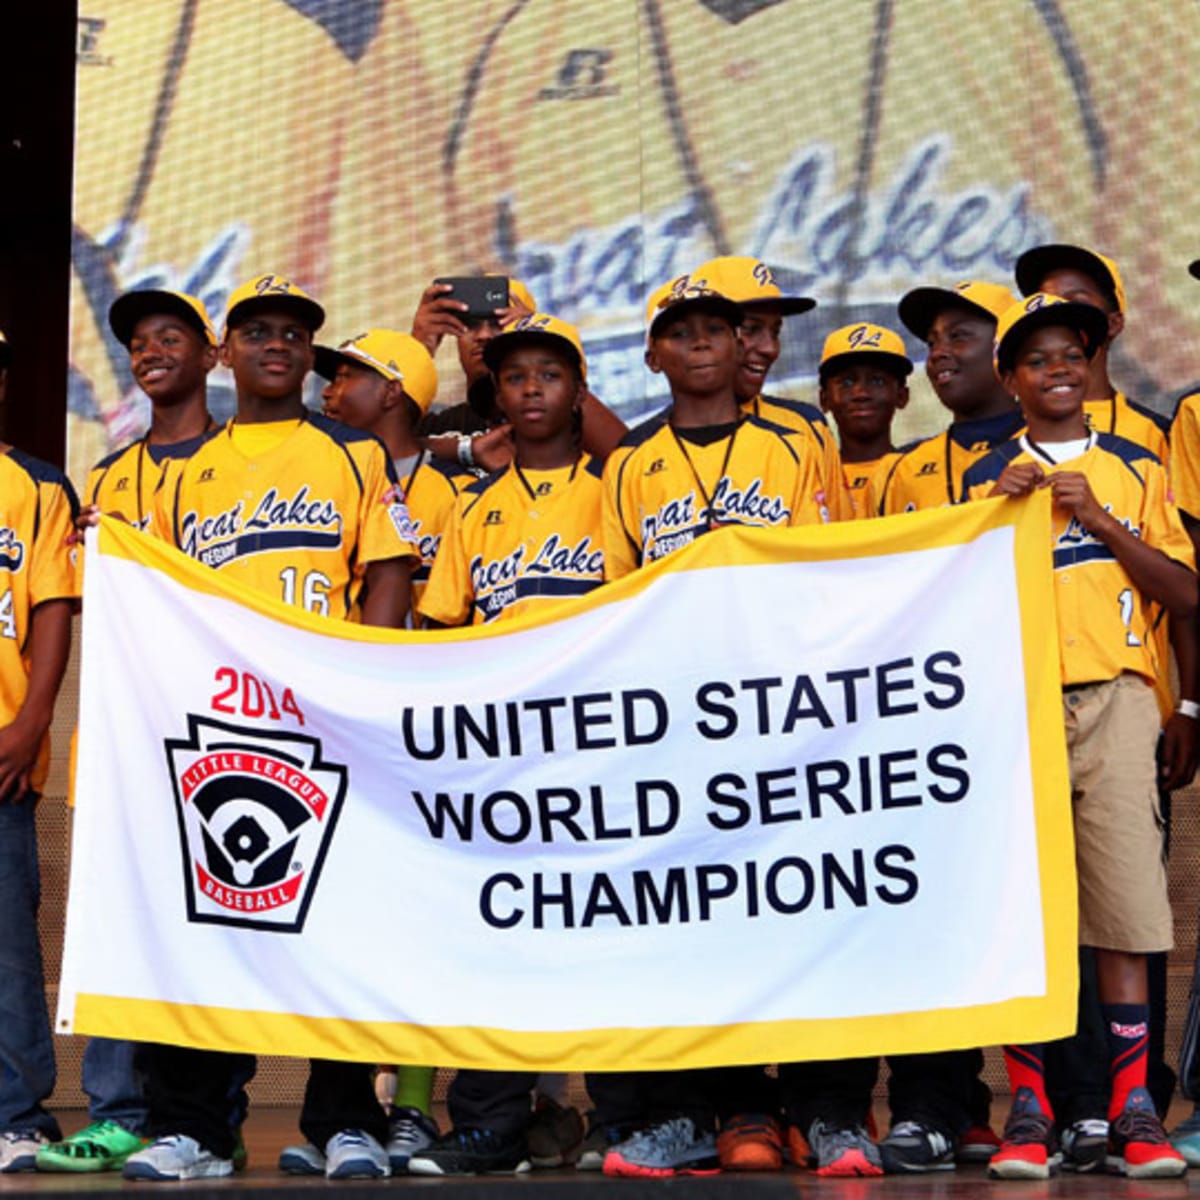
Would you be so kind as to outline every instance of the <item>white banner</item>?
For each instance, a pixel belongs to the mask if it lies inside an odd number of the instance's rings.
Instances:
[[[492,1067],[639,1068],[899,1051],[1061,1036],[1074,1025],[1074,879],[1050,575],[1047,504],[1039,498],[806,531],[727,530],[542,622],[428,634],[368,630],[310,616],[245,591],[140,534],[107,522],[88,544],[75,843],[58,1029],[264,1051]]]

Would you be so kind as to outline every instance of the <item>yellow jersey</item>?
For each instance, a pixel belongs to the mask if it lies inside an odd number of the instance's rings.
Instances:
[[[873,482],[881,479],[901,456],[903,451],[893,451],[872,460],[851,463],[842,459],[842,472],[854,519],[867,519],[878,515],[871,501]]]
[[[397,475],[401,496],[408,509],[421,561],[412,575],[412,610],[416,613],[445,534],[454,515],[460,488],[472,480],[472,476],[465,476],[457,465],[441,462],[423,450],[408,474],[401,473],[397,464]]]
[[[946,506],[956,502],[961,492],[964,472],[999,444],[1015,436],[1025,424],[1018,409],[1011,412],[988,418],[955,422],[945,432],[923,440],[901,454],[870,486],[871,504],[874,512],[882,516]]]
[[[1186,394],[1179,402],[1170,431],[1169,475],[1173,499],[1182,512],[1194,520],[1200,522],[1200,391]]]
[[[1099,433],[1105,433],[1123,438],[1147,449],[1165,465],[1169,465],[1171,419],[1129,399],[1118,391],[1112,398],[1085,401],[1083,405],[1084,418],[1089,428]]]
[[[826,522],[830,519],[820,467],[821,453],[811,433],[787,430],[756,417],[744,417],[732,426],[676,431],[665,412],[629,432],[605,467],[604,541],[608,578],[618,578],[647,563],[659,560],[721,525],[779,526]]]
[[[839,450],[830,428],[821,410],[812,404],[765,395],[760,395],[741,405],[743,414],[756,416],[786,429],[811,433],[821,452],[819,468],[827,499],[830,521],[855,519],[857,513],[843,477],[842,466]]]
[[[105,457],[90,470],[85,487],[84,504],[97,506],[105,515],[117,515],[143,532],[150,526],[154,496],[159,486],[166,463],[171,459],[186,459],[217,431],[215,427],[200,436],[172,444],[152,445],[143,437]]]
[[[1153,685],[1160,667],[1151,638],[1147,638],[1152,602],[1142,595],[1108,546],[1056,505],[1052,522],[1053,556],[1062,681],[1064,686],[1106,681],[1128,670],[1143,675]],[[1049,475],[1061,470],[1082,471],[1099,502],[1133,534],[1194,571],[1193,547],[1175,507],[1168,499],[1165,471],[1156,456],[1137,444],[1112,435],[1092,433],[1087,450],[1077,457],[1056,466],[1031,455],[1023,438],[1003,444],[968,470],[963,485],[963,499],[986,498],[1007,465],[1037,461]]]
[[[27,651],[31,613],[41,603],[61,599],[77,600],[80,595],[76,548],[68,543],[79,507],[75,493],[65,475],[56,468],[12,447],[0,455],[0,729],[8,726],[19,713],[26,698],[31,665]],[[45,780],[49,761],[49,736],[41,744],[30,780],[32,791],[39,791]]]
[[[367,565],[373,562],[417,556],[416,537],[408,511],[399,497],[393,467],[382,444],[374,436],[308,412],[289,433],[261,453],[249,458],[234,442],[231,421],[187,459],[168,461],[155,501],[150,531],[175,545],[191,557],[265,593],[314,612],[352,620],[359,620]]]
[[[605,557],[600,538],[602,489],[599,463],[584,454],[574,465],[550,470],[520,469],[516,463],[466,487],[460,495],[420,604],[420,615],[446,626],[489,623],[529,611],[543,611],[547,604],[586,593],[602,584],[605,576]]]

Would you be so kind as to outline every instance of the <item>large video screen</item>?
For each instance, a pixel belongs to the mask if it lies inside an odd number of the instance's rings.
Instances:
[[[716,253],[753,253],[771,264],[785,289],[817,297],[819,308],[787,322],[784,352],[769,381],[771,392],[811,400],[821,343],[828,330],[863,317],[897,328],[896,300],[912,286],[977,278],[1009,283],[1016,254],[1041,240],[1074,241],[1112,256],[1123,272],[1130,308],[1112,371],[1128,395],[1164,411],[1200,374],[1200,287],[1185,268],[1199,253],[1200,3],[1178,0],[646,0],[80,0],[69,461],[76,482],[101,455],[144,431],[148,410],[105,319],[112,298],[133,286],[166,286],[200,294],[218,322],[231,287],[261,271],[281,272],[322,300],[329,315],[320,340],[334,343],[376,325],[408,329],[421,291],[436,275],[505,272],[526,282],[541,307],[580,325],[595,393],[629,420],[659,404],[661,383],[643,366],[645,296],[657,285]],[[919,373],[899,437],[934,432],[946,419]],[[440,403],[460,400],[463,388],[452,347],[442,347]],[[215,414],[232,412],[230,381],[216,371],[209,392]]]

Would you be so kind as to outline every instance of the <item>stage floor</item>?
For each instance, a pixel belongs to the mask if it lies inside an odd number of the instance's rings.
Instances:
[[[810,1172],[790,1169],[771,1174],[734,1174],[663,1181],[615,1179],[571,1170],[540,1171],[519,1177],[503,1176],[445,1180],[404,1176],[389,1181],[330,1184],[321,1179],[298,1179],[279,1174],[275,1163],[282,1147],[297,1139],[295,1109],[259,1108],[252,1111],[245,1130],[250,1163],[247,1171],[230,1179],[165,1185],[126,1183],[114,1175],[0,1175],[0,1198],[135,1190],[148,1196],[185,1190],[192,1199],[207,1194],[227,1200],[236,1192],[268,1193],[261,1200],[309,1200],[312,1189],[364,1198],[384,1188],[430,1189],[446,1200],[503,1200],[520,1195],[528,1200],[536,1188],[537,1200],[553,1200],[561,1195],[569,1200],[647,1200],[684,1189],[690,1200],[770,1200],[806,1196],[816,1200],[1012,1200],[1042,1200],[1045,1196],[1070,1200],[1149,1200],[1200,1193],[1200,1170],[1180,1180],[1132,1182],[1116,1176],[1062,1174],[1046,1182],[996,1182],[988,1180],[983,1167],[965,1167],[921,1176],[839,1180],[818,1178]],[[83,1111],[58,1113],[66,1133],[87,1123]],[[1180,1100],[1171,1114],[1172,1124],[1191,1108]],[[997,1127],[1003,1119],[1003,1100],[999,1096],[993,1110]]]

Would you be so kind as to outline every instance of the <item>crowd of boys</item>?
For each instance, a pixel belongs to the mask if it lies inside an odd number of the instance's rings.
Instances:
[[[917,1173],[981,1161],[995,1178],[1044,1178],[1059,1168],[1169,1178],[1200,1162],[1200,1115],[1167,1134],[1161,1122],[1175,1085],[1162,1057],[1164,955],[1173,942],[1164,863],[1170,790],[1191,781],[1198,755],[1196,542],[1200,541],[1200,395],[1184,398],[1172,423],[1122,396],[1108,376],[1108,352],[1125,325],[1126,299],[1117,265],[1084,247],[1044,244],[1020,256],[1012,290],[983,279],[914,289],[899,300],[898,321],[927,348],[925,371],[952,419],[944,432],[901,448],[892,439],[913,366],[898,331],[860,321],[829,334],[817,368],[819,408],[765,391],[787,320],[804,316],[816,301],[782,293],[766,264],[749,257],[718,257],[658,287],[648,299],[645,364],[668,382],[671,405],[629,431],[590,389],[580,334],[510,279],[507,305],[474,313],[443,283],[422,294],[411,333],[378,327],[333,348],[314,344],[326,316],[319,303],[281,275],[259,275],[232,292],[219,337],[201,301],[176,291],[130,291],[113,303],[108,320],[152,409],[147,434],[95,465],[81,506],[62,472],[0,444],[0,904],[9,915],[0,960],[0,1171],[112,1171],[149,1181],[227,1176],[245,1163],[241,1134],[252,1056],[92,1038],[83,1060],[91,1123],[66,1139],[43,1104],[55,1081],[36,921],[38,885],[34,814],[47,762],[47,733],[81,589],[80,532],[110,514],[203,560],[209,519],[266,490],[320,496],[341,535],[245,539],[213,568],[328,618],[417,628],[499,621],[583,594],[729,525],[777,526],[867,519],[1048,488],[1079,885],[1081,983],[1077,1034],[1061,1044],[1004,1048],[1014,1100],[1001,1138],[993,1134],[980,1050],[890,1057],[889,1128],[880,1138],[869,1111],[879,1063],[871,1059],[586,1076],[591,1118],[585,1133],[558,1080],[520,1072],[458,1071],[450,1087],[446,1133],[432,1120],[432,1067],[379,1068],[366,1064],[312,1061],[299,1124],[306,1141],[282,1151],[280,1169],[336,1179],[522,1171],[572,1160],[579,1169],[646,1178],[799,1165],[829,1177]],[[438,378],[432,356],[445,336],[457,341],[468,401],[435,413]],[[233,373],[237,416],[218,428],[206,408],[206,377],[219,360]],[[1200,1096],[1200,1000],[1193,994],[1182,1066],[1184,1095]],[[312,369],[326,380],[322,414],[305,408],[302,388]],[[11,350],[0,335],[0,397]]]

